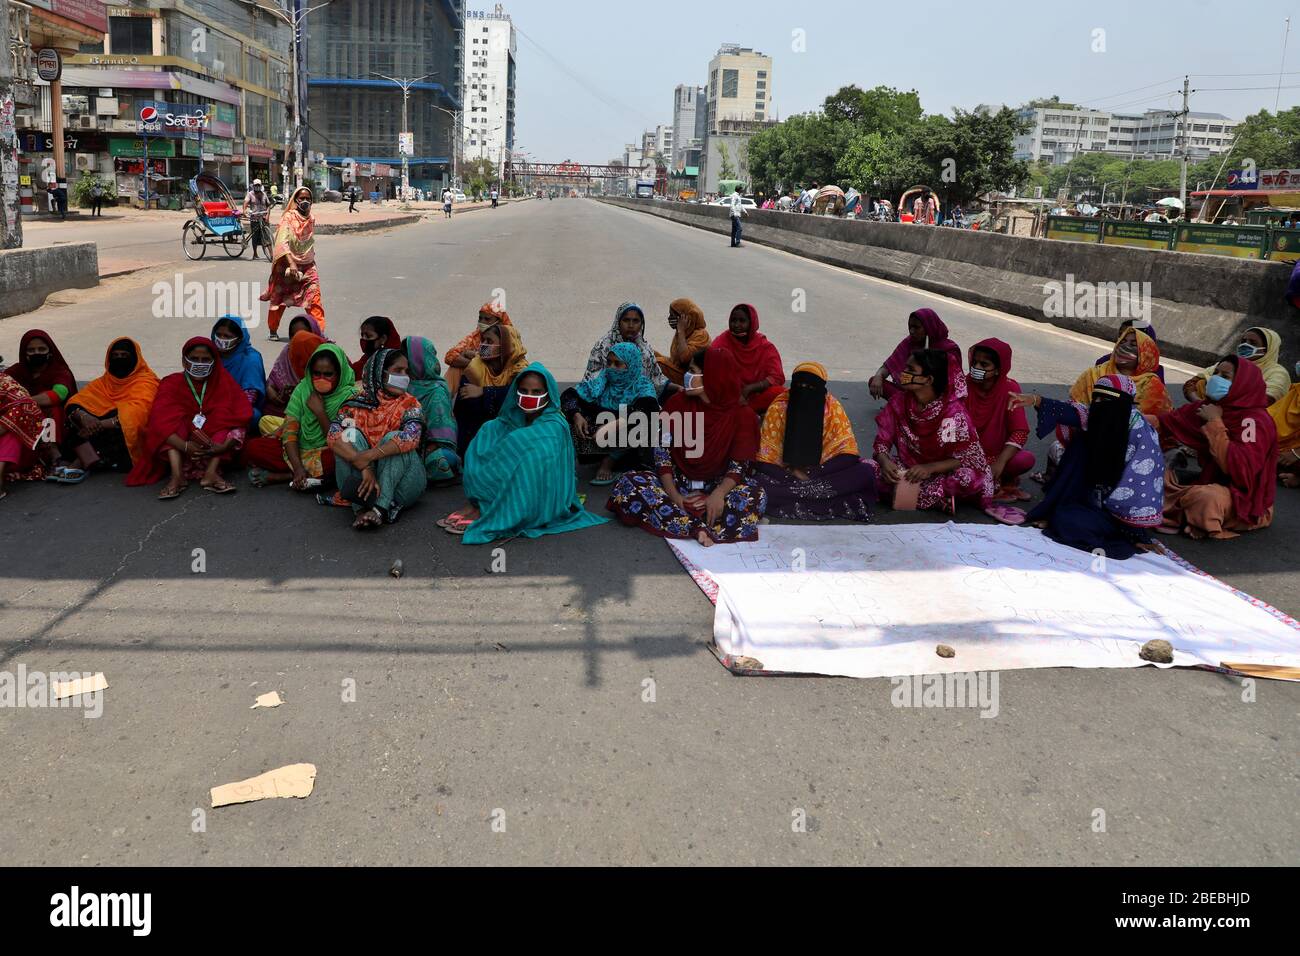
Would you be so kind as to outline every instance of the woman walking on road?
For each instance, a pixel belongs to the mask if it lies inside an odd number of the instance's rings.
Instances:
[[[270,303],[268,315],[268,339],[279,342],[278,328],[285,308],[290,305],[302,309],[315,318],[323,334],[326,325],[314,253],[314,220],[311,215],[313,197],[310,188],[303,186],[295,190],[278,224],[272,256],[272,268],[267,290],[259,298]]]

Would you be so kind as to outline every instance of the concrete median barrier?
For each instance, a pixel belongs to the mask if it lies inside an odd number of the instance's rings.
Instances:
[[[70,288],[88,288],[99,284],[97,245],[91,241],[36,248],[0,251],[0,319],[39,309],[51,293]]]
[[[1283,298],[1292,266],[1286,263],[1009,236],[964,230],[838,219],[751,209],[744,221],[744,241],[765,244],[801,256],[1110,340],[1124,315],[1114,313],[1116,284],[1135,292],[1130,309],[1150,316],[1167,356],[1205,365],[1232,349],[1242,331],[1256,325],[1271,327],[1282,335],[1285,356],[1300,353],[1300,315]],[[605,197],[607,203],[723,234],[730,231],[728,208]]]

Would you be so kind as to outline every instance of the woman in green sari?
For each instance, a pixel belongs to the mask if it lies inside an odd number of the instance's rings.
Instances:
[[[457,451],[457,431],[448,384],[442,376],[436,348],[429,338],[421,336],[409,336],[402,341],[402,350],[408,359],[410,380],[409,393],[418,399],[425,416],[426,427],[421,455],[424,462],[430,484],[439,485],[456,481],[460,475],[462,463]]]
[[[609,520],[588,512],[576,493],[575,460],[569,424],[559,406],[560,391],[551,373],[541,363],[533,362],[515,377],[499,415],[483,425],[466,452],[463,481],[469,504],[438,523],[451,533],[463,535],[466,544],[481,544],[519,536],[533,538],[602,524]]]

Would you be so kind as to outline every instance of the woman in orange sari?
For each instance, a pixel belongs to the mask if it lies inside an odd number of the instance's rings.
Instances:
[[[66,408],[72,449],[84,470],[98,467],[110,470],[129,472],[135,462],[145,458],[145,438],[150,412],[161,381],[145,361],[138,344],[130,338],[120,338],[111,343],[106,352],[103,375],[91,382],[68,401]]]
[[[279,342],[278,330],[285,307],[291,305],[304,310],[317,321],[322,336],[325,330],[325,320],[314,253],[314,220],[311,216],[313,196],[309,187],[302,186],[294,191],[278,223],[272,256],[272,269],[268,287],[259,299],[271,303],[268,315],[268,339]]]
[[[676,385],[682,385],[684,376],[690,365],[693,356],[698,352],[708,348],[711,341],[701,308],[689,298],[679,298],[672,301],[669,306],[668,324],[675,334],[668,355],[655,352],[657,363],[667,378]]]
[[[1071,389],[1070,400],[1084,405],[1090,401],[1093,387],[1099,379],[1106,375],[1124,375],[1131,379],[1137,390],[1134,403],[1141,413],[1152,419],[1172,410],[1172,403],[1163,383],[1157,373],[1160,363],[1159,346],[1153,338],[1137,328],[1130,327],[1124,330],[1117,341],[1110,359],[1103,364],[1091,366],[1080,375]]]

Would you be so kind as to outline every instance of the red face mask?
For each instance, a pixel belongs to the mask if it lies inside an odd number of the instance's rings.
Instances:
[[[335,384],[334,379],[325,377],[313,376],[312,380],[315,391],[322,394],[328,394],[333,391]]]
[[[520,393],[517,397],[517,402],[519,407],[526,412],[534,412],[539,410],[545,406],[548,400],[548,395],[544,394],[538,395],[528,395]]]

